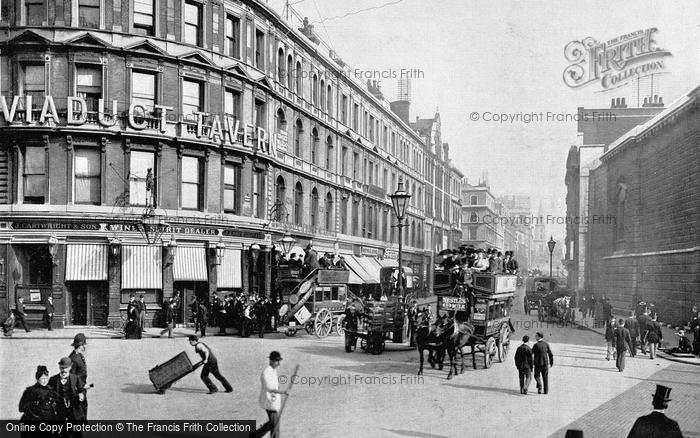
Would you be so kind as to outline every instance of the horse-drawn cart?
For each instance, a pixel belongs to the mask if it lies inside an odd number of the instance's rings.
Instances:
[[[333,330],[340,335],[343,335],[342,320],[348,295],[347,285],[349,271],[345,269],[316,269],[303,278],[294,271],[284,272],[279,281],[283,303],[279,310],[280,322],[277,330],[283,332],[288,336],[294,336],[300,328],[305,328],[309,334],[315,334],[318,338],[327,337]]]
[[[361,348],[368,353],[377,355],[382,353],[385,348],[385,341],[390,340],[396,343],[402,342],[403,325],[404,321],[405,305],[402,298],[398,297],[392,297],[387,301],[376,301],[372,300],[364,302],[363,309],[359,322],[357,330],[351,332],[361,339]]]
[[[553,320],[562,323],[571,322],[574,316],[574,312],[570,305],[570,296],[566,295],[565,292],[559,291],[561,292],[553,292],[546,295],[540,299],[538,309],[538,320],[544,322],[549,322]]]

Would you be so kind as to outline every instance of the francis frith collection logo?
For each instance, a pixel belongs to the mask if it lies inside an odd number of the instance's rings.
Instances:
[[[672,54],[668,51],[657,46],[655,38],[658,28],[650,28],[622,35],[604,42],[600,42],[591,37],[570,42],[565,46],[565,58],[572,63],[565,68],[563,75],[563,79],[566,85],[572,88],[578,88],[598,82],[604,91],[611,90],[626,85],[630,81],[653,74],[665,71],[666,67],[664,58]]]

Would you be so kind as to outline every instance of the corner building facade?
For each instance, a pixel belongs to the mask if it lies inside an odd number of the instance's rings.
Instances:
[[[426,211],[433,211],[435,187],[451,187],[453,200],[458,198],[460,173],[404,121],[391,112],[389,104],[355,80],[341,61],[326,56],[304,35],[261,2],[176,0],[4,0],[0,1],[0,313],[5,316],[23,296],[30,322],[40,320],[46,296],[54,296],[56,325],[119,325],[130,294],[145,295],[150,325],[164,300],[179,293],[183,306],[177,318],[182,321],[191,297],[238,291],[272,295],[273,245],[288,230],[302,247],[312,239],[317,250],[377,259],[397,258],[398,239],[389,197],[401,177],[413,196],[404,232],[405,264],[413,268],[420,293],[427,294],[437,236],[451,245],[460,239],[448,217],[426,218]],[[439,182],[426,179],[425,168],[449,168],[448,176]],[[161,236],[153,236],[154,223],[144,223],[145,212],[169,225]],[[150,230],[150,245],[139,230]],[[261,252],[249,250],[257,243]]]

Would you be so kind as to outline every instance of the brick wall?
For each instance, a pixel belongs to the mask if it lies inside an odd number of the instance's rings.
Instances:
[[[700,189],[700,122],[697,105],[685,112],[652,135],[636,141],[602,159],[602,164],[590,174],[589,197],[589,263],[586,274],[586,286],[589,291],[610,297],[614,307],[621,310],[630,308],[638,298],[654,302],[659,310],[660,321],[679,324],[687,321],[692,304],[700,303]],[[624,239],[615,239],[615,222],[593,222],[594,217],[600,218],[608,215],[624,225]],[[618,191],[621,183],[627,185],[627,195],[623,211],[617,209]]]

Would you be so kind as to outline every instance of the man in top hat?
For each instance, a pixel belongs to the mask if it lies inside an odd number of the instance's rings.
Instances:
[[[305,249],[305,254],[303,264],[302,274],[305,275],[320,267],[318,259],[317,253],[312,246],[310,242]]]
[[[668,402],[671,401],[670,396],[671,388],[661,385],[656,385],[656,392],[653,397],[652,403],[654,410],[652,413],[638,418],[629,433],[627,438],[682,438],[683,435],[677,422],[667,417],[664,412],[668,407]]]
[[[86,337],[82,332],[75,335],[72,345],[74,349],[68,357],[72,361],[71,370],[70,369],[71,374],[75,374],[81,381],[83,386],[87,386],[87,368],[85,356],[86,350]],[[85,414],[87,416],[87,399],[85,396],[82,403]]]
[[[46,300],[45,304],[45,308],[43,318],[44,323],[49,331],[52,331],[52,325],[54,314],[54,309],[53,300],[51,295],[49,295]]]
[[[273,350],[269,356],[269,364],[263,371],[260,378],[261,384],[261,389],[259,397],[259,403],[262,408],[265,409],[268,416],[268,422],[264,423],[252,436],[261,437],[270,432],[272,438],[279,438],[279,429],[278,424],[281,407],[281,395],[289,395],[287,390],[279,390],[279,380],[277,370],[281,363],[282,358],[279,352]]]

